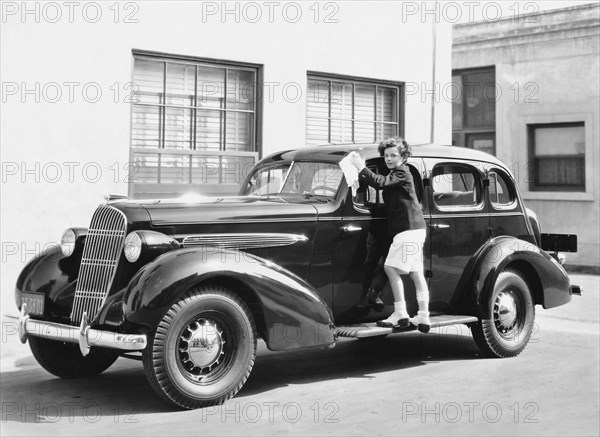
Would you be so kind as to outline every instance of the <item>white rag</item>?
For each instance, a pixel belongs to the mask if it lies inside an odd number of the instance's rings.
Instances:
[[[353,197],[356,196],[357,190],[359,188],[358,171],[356,167],[352,163],[350,153],[340,161],[339,165],[342,170],[348,186],[351,187]]]

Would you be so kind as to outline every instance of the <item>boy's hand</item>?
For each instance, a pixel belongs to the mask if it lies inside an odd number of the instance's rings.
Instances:
[[[351,163],[356,167],[358,171],[361,171],[365,166],[365,160],[356,152],[352,152],[351,155]]]

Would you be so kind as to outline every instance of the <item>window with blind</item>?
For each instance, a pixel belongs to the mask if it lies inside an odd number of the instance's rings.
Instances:
[[[256,98],[258,67],[244,65],[216,63],[198,60],[157,57],[134,54],[133,81],[136,87],[136,98],[132,104],[131,139],[130,160],[135,168],[130,183],[130,197],[175,197],[184,193],[213,194],[233,194],[258,158],[256,134],[257,130],[257,111]]]
[[[361,80],[346,78],[339,76],[332,76],[309,74],[308,79],[306,134],[308,144],[313,145],[332,143],[343,143],[376,142],[389,137],[403,134],[401,107],[401,95],[403,88],[401,83],[378,82],[370,80]]]
[[[496,152],[495,139],[496,98],[495,75],[495,66],[480,69],[458,70],[452,71],[452,94],[453,145],[481,150],[494,156]]]
[[[530,181],[530,191],[564,191],[585,192],[585,124],[581,122],[568,122],[570,123],[532,124],[528,125],[529,148],[531,176]]]

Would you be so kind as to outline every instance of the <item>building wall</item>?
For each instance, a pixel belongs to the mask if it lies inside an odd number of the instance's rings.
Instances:
[[[512,19],[458,25],[454,27],[452,69],[461,69],[495,65],[496,78],[496,126],[497,156],[509,165],[518,181],[526,204],[540,216],[543,233],[576,233],[578,237],[578,254],[567,254],[568,264],[600,266],[600,242],[598,226],[600,211],[598,172],[600,168],[600,74],[600,4],[591,4],[538,13],[535,22],[529,23]],[[572,122],[585,121],[585,155],[586,191],[578,193],[566,192],[530,192],[529,188],[527,124],[539,123]]]
[[[70,226],[87,226],[93,211],[107,193],[126,194],[130,136],[130,104],[127,100],[132,71],[132,49],[262,64],[265,84],[262,118],[261,156],[286,148],[302,147],[305,141],[306,83],[308,70],[415,84],[405,104],[406,138],[414,144],[430,140],[430,98],[421,88],[431,89],[433,20],[424,22],[417,16],[402,20],[401,5],[391,2],[347,2],[314,3],[273,2],[276,6],[269,9],[268,3],[253,2],[260,10],[239,2],[191,2],[169,3],[157,2],[103,3],[71,2],[72,8],[61,2],[41,3],[3,2],[1,34],[2,115],[1,120],[2,166],[2,291],[9,294],[22,264],[46,246],[57,243],[64,229]],[[450,76],[451,28],[449,24],[437,23],[437,81],[448,81]],[[450,102],[439,102],[435,117],[435,141],[451,143]],[[297,98],[298,87],[303,95]]]

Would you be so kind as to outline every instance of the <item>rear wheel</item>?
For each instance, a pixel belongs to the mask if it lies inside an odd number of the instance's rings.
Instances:
[[[493,357],[512,357],[521,353],[526,346],[532,334],[535,317],[534,305],[528,284],[519,272],[511,269],[505,269],[498,276],[488,303],[488,310],[491,317],[486,319],[481,319],[479,323],[472,325],[472,334],[477,345],[486,356]]]
[[[98,375],[107,369],[115,362],[119,355],[118,351],[94,347],[91,348],[89,354],[84,357],[81,353],[78,345],[74,344],[56,341],[38,337],[29,337],[28,341],[33,354],[38,363],[47,371],[59,377],[67,379],[87,377]]]
[[[257,339],[255,323],[247,306],[236,294],[222,287],[212,286],[203,286],[191,290],[172,306],[162,320],[144,352],[143,357],[144,368],[148,379],[154,389],[163,399],[176,406],[191,409],[220,404],[235,395],[246,381],[252,369],[256,355]]]

